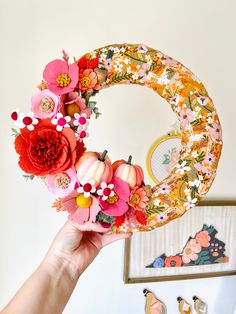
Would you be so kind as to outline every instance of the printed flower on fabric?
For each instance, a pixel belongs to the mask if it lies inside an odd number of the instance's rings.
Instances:
[[[196,206],[197,200],[197,198],[193,198],[192,200],[191,196],[187,196],[187,202],[184,203],[184,205],[186,208],[188,210],[193,207]]]
[[[60,95],[68,93],[74,90],[78,82],[78,67],[76,63],[75,63],[68,65],[66,61],[62,60],[56,59],[47,64],[44,70],[43,75],[44,80],[48,83],[48,88],[49,90],[57,95]]]
[[[192,111],[189,109],[181,109],[179,114],[180,120],[180,122],[181,126],[185,127],[186,125],[192,123],[190,122],[194,121],[194,117]]]
[[[211,165],[215,162],[215,158],[213,154],[209,153],[205,156],[205,159],[204,160],[206,164]]]
[[[115,194],[114,189],[113,191],[114,187],[114,184],[107,184],[106,182],[102,182],[101,185],[101,190],[100,188],[97,192],[98,195],[102,197],[102,201],[106,201],[109,197],[113,197]]]
[[[195,237],[196,241],[202,246],[200,247],[208,247],[210,246],[210,242],[211,238],[208,233],[207,231],[202,231],[198,233],[197,234]]]
[[[213,122],[212,127],[210,127],[209,131],[212,138],[212,139],[217,140],[221,139],[222,137],[222,131],[221,127],[218,123],[214,123]]]
[[[58,110],[58,99],[57,95],[56,95],[47,89],[38,92],[31,97],[31,108],[32,112],[34,112],[35,117],[42,119],[51,118],[57,114]]]
[[[69,92],[71,93],[61,95],[59,103],[60,109],[63,115],[68,115],[72,118],[73,118],[75,113],[84,114],[86,114],[86,118],[89,119],[92,113],[92,109],[87,107],[85,99],[79,96],[78,92]]]
[[[81,91],[81,93],[85,93],[85,92],[89,93],[93,91],[94,90],[99,90],[100,88],[99,84],[98,86],[98,81],[97,74],[91,69],[86,69],[79,72],[79,82],[78,86]]]
[[[114,185],[114,195],[109,197],[104,201],[102,200],[102,196],[99,196],[99,201],[103,212],[109,216],[121,216],[127,212],[129,208],[128,204],[127,204],[129,199],[130,193],[129,187],[127,183],[119,178],[115,177],[114,177],[110,183]]]
[[[55,126],[51,123],[50,119],[45,119],[40,121],[33,131],[30,131],[26,128],[22,129],[20,133],[15,140],[15,147],[16,151],[20,156],[19,161],[19,165],[23,171],[27,173],[41,176],[51,174],[56,174],[65,171],[73,166],[75,162],[82,154],[85,150],[84,144],[80,142],[77,142],[75,134],[70,128],[66,128],[59,132],[57,131]]]
[[[166,257],[165,262],[165,267],[180,267],[182,264],[182,260],[180,256],[169,256],[171,257]]]
[[[33,112],[30,112],[26,115],[22,114],[19,116],[18,125],[20,129],[26,128],[30,131],[33,131],[35,127],[35,125],[37,125],[39,121],[35,117]]]
[[[82,186],[78,187],[77,192],[83,194],[85,198],[89,198],[91,195],[91,193],[95,193],[96,191],[95,185],[95,181],[93,180],[85,181],[87,180],[81,180],[80,185]]]
[[[128,203],[128,204],[136,210],[138,210],[143,211],[145,208],[149,200],[149,199],[145,190],[144,189],[137,186],[131,190],[131,192],[130,197]]]
[[[93,196],[86,197],[82,194],[80,194],[76,191],[72,191],[70,194],[61,200],[62,208],[62,210],[67,211],[69,214],[69,219],[74,221],[79,224],[83,224],[87,221],[95,222],[96,221],[96,217],[98,213],[101,209],[97,198]]]
[[[47,175],[45,181],[50,191],[57,197],[64,197],[74,190],[75,185],[77,182],[77,177],[74,168],[71,168],[67,170],[53,175]]]
[[[185,172],[186,171],[190,171],[191,168],[188,166],[187,167],[187,163],[188,162],[184,161],[181,163],[176,165],[176,173],[180,173],[182,176]]]
[[[157,221],[160,223],[162,223],[168,220],[168,218],[167,214],[163,212],[164,213],[160,213],[156,215]]]
[[[188,264],[192,261],[196,261],[198,258],[198,254],[201,250],[201,245],[195,240],[197,239],[191,239],[187,244],[184,249],[182,255],[182,259],[184,264]]]
[[[171,190],[169,185],[167,184],[162,184],[162,186],[161,184],[159,188],[160,194],[166,194],[170,193]]]
[[[70,127],[69,122],[71,121],[71,117],[69,116],[63,116],[63,114],[59,112],[60,113],[57,113],[56,117],[51,120],[52,124],[56,125],[56,130],[60,132],[61,131],[65,128],[69,128]]]

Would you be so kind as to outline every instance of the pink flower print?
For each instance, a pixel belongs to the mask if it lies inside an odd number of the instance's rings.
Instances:
[[[192,261],[196,261],[198,258],[198,254],[201,250],[201,245],[195,240],[197,239],[191,239],[187,244],[184,249],[182,255],[182,259],[184,264],[188,264]]]
[[[222,131],[221,126],[217,123],[213,122],[215,123],[212,123],[212,127],[210,127],[209,131],[211,136],[213,140],[218,140],[222,138]]]
[[[213,154],[209,153],[205,156],[204,162],[205,161],[206,164],[211,165],[215,162],[215,158]]]
[[[166,184],[162,184],[159,188],[161,194],[166,194],[170,193],[171,190],[168,184],[164,183]]]
[[[181,109],[179,116],[180,116],[180,122],[181,126],[185,127],[186,125],[192,123],[190,122],[194,121],[194,117],[192,111],[189,109]]]
[[[205,96],[199,96],[197,99],[199,104],[202,106],[204,106],[209,102],[209,98]]]
[[[104,66],[108,71],[112,68],[113,64],[113,63],[112,59],[109,58],[104,61]]]
[[[167,221],[168,217],[166,213],[162,212],[164,213],[157,214],[157,221],[161,223]]]
[[[144,63],[139,71],[139,76],[141,77],[140,82],[144,83],[147,79],[148,72],[150,68],[150,63]]]
[[[209,235],[207,231],[202,231],[198,233],[197,234],[195,238],[197,242],[202,246],[200,247],[209,247],[210,245],[210,241],[211,237]]]

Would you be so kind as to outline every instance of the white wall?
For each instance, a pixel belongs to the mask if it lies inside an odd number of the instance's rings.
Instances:
[[[0,147],[0,196],[1,203],[0,236],[0,308],[5,304],[24,280],[38,265],[56,232],[65,220],[65,216],[56,213],[49,207],[53,199],[41,182],[25,182],[17,165],[17,157],[13,147],[13,139],[10,135],[11,122],[8,115],[19,105],[24,112],[28,110],[30,97],[35,91],[43,69],[47,62],[60,56],[61,48],[66,49],[71,56],[80,56],[84,53],[107,44],[127,42],[134,43],[144,43],[162,51],[182,62],[202,79],[215,102],[223,126],[224,138],[224,148],[217,178],[208,196],[210,198],[236,199],[235,187],[236,163],[235,137],[236,133],[235,75],[236,71],[235,60],[236,51],[235,38],[236,23],[235,21],[236,1],[223,0],[184,0],[108,1],[54,0],[26,1],[0,0],[0,35],[1,39],[0,60],[1,64],[0,79],[1,98],[0,131],[1,136]],[[236,300],[235,287],[236,277],[168,282],[139,285],[124,285],[122,279],[123,257],[123,243],[117,243],[105,249],[82,277],[64,313],[78,313],[83,314],[98,313],[143,313],[144,299],[141,292],[144,287],[151,289],[166,302],[170,314],[178,313],[176,298],[179,294],[189,300],[195,293],[205,299],[210,306],[209,314],[231,314]],[[132,152],[138,163],[145,164],[145,155],[153,140],[165,133],[176,119],[169,106],[151,91],[140,87],[124,86],[102,91],[97,99],[103,115],[100,120],[91,123],[91,137],[88,141],[88,147],[96,151],[108,147],[112,159],[125,157]]]

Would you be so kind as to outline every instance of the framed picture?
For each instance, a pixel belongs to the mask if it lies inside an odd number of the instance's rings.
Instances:
[[[131,238],[126,240],[125,247],[124,274],[124,279],[125,283],[137,283],[200,278],[223,276],[232,275],[236,275],[236,201],[203,201],[197,206],[189,211],[182,218],[177,219],[162,227],[149,232],[143,232],[135,233]]]

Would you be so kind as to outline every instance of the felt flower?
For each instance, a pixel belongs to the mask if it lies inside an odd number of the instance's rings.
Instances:
[[[108,199],[109,197],[113,197],[115,194],[114,190],[113,192],[114,184],[107,184],[106,182],[102,182],[101,185],[101,189],[97,190],[97,194],[102,197],[103,202],[104,201]]]
[[[82,154],[85,150],[84,144],[81,142],[77,142],[75,134],[70,128],[66,128],[59,132],[57,131],[55,126],[51,123],[50,119],[45,119],[40,121],[33,131],[29,131],[27,128],[21,130],[20,135],[17,136],[15,140],[15,146],[16,152],[20,155],[19,164],[23,171],[30,174],[39,175],[43,176],[44,175],[60,173],[60,172],[65,171],[73,166],[75,162]]]
[[[180,267],[182,265],[182,261],[181,257],[177,255],[178,256],[174,256],[166,257],[165,262],[165,267]]]
[[[56,59],[47,64],[44,70],[43,75],[44,80],[48,83],[48,89],[52,92],[57,95],[60,95],[68,93],[74,90],[78,82],[78,67],[76,63],[69,65],[66,61],[62,60]]]
[[[222,131],[221,126],[217,123],[212,123],[212,128],[211,126],[209,130],[211,137],[215,140],[217,140],[221,139],[222,135]]]
[[[86,138],[89,136],[89,132],[88,134],[87,130],[83,130],[82,128],[82,131],[80,127],[79,126],[75,134],[77,138],[81,141],[85,138]]]
[[[181,126],[185,127],[186,125],[191,123],[194,119],[194,117],[192,111],[189,109],[181,109],[179,114],[180,120],[180,122]]]
[[[213,154],[209,153],[205,156],[205,159],[204,160],[206,164],[211,165],[215,162],[215,158]]]
[[[188,201],[184,203],[184,205],[186,208],[188,210],[193,207],[196,206],[197,200],[197,198],[193,198],[192,200],[191,196],[187,196],[187,199]]]
[[[87,107],[85,99],[79,96],[78,92],[69,92],[68,94],[64,94],[60,96],[59,104],[60,108],[60,112],[61,111],[63,115],[69,115],[71,118],[75,116],[73,115],[76,113],[82,114],[86,114],[87,119],[89,119],[92,113],[92,109]]]
[[[87,56],[85,55],[81,57],[77,62],[79,69],[79,70],[86,69],[92,69],[92,70],[98,67],[99,62],[99,58],[98,57],[92,58],[87,58]]]
[[[81,180],[80,185],[80,186],[77,190],[78,193],[83,193],[84,197],[87,198],[91,196],[91,193],[95,193],[96,191],[95,185],[95,181],[94,180],[84,181],[86,180]]]
[[[130,197],[128,203],[128,204],[136,210],[141,210],[142,212],[145,208],[149,199],[145,190],[144,189],[137,186],[136,185],[131,191]]]
[[[81,194],[80,194],[76,191],[72,191],[70,194],[61,200],[62,208],[62,210],[67,211],[69,214],[69,219],[74,221],[79,224],[83,224],[87,221],[95,222],[96,221],[96,217],[98,213],[101,209],[97,198],[93,196],[86,198]]]
[[[19,108],[17,108],[16,111],[12,112],[11,114],[11,118],[14,122],[15,126],[19,127],[19,124],[22,119],[24,116],[24,114],[19,111]]]
[[[204,231],[202,231],[198,233],[197,234],[195,237],[196,241],[202,246],[200,247],[208,247],[210,246],[210,242],[211,238],[206,230]]]
[[[99,90],[100,88],[100,86],[98,84],[97,74],[91,69],[86,69],[79,72],[79,82],[78,86],[82,93],[88,92],[87,93],[94,91],[92,90]]]
[[[130,193],[129,187],[127,183],[119,178],[115,177],[114,177],[110,183],[114,185],[114,195],[109,197],[104,201],[102,200],[102,196],[99,196],[99,201],[103,212],[108,215],[111,216],[121,216],[127,212],[129,208],[128,204],[127,203],[129,199]]]
[[[33,113],[34,111],[34,117],[42,119],[51,118],[57,114],[58,110],[58,97],[53,93],[47,89],[38,92],[34,94],[31,98],[31,109]]]
[[[85,113],[81,114],[81,115],[77,113],[75,113],[74,116],[73,124],[76,126],[78,126],[78,129],[82,129],[80,130],[86,129],[86,128],[88,124],[87,117]]]
[[[190,171],[191,168],[185,164],[188,162],[184,161],[180,164],[177,164],[176,166],[177,170],[176,168],[176,173],[181,173],[179,174],[183,175],[185,171]]]
[[[184,264],[188,264],[192,261],[196,261],[198,257],[198,254],[201,250],[201,245],[195,240],[197,239],[191,239],[186,245],[183,251],[182,255],[182,259]]]
[[[61,131],[65,128],[69,128],[70,127],[69,122],[71,121],[71,117],[69,116],[63,116],[63,114],[59,112],[60,113],[57,113],[56,117],[51,120],[52,124],[56,125],[56,130],[60,132]]]
[[[64,197],[74,190],[75,185],[77,181],[77,177],[74,168],[71,168],[67,170],[56,174],[46,176],[45,181],[49,189],[55,196],[60,197]]]
[[[18,125],[20,129],[26,128],[30,131],[34,130],[35,126],[36,125],[37,125],[39,121],[35,117],[33,112],[30,112],[26,115],[23,114],[19,115]]]

